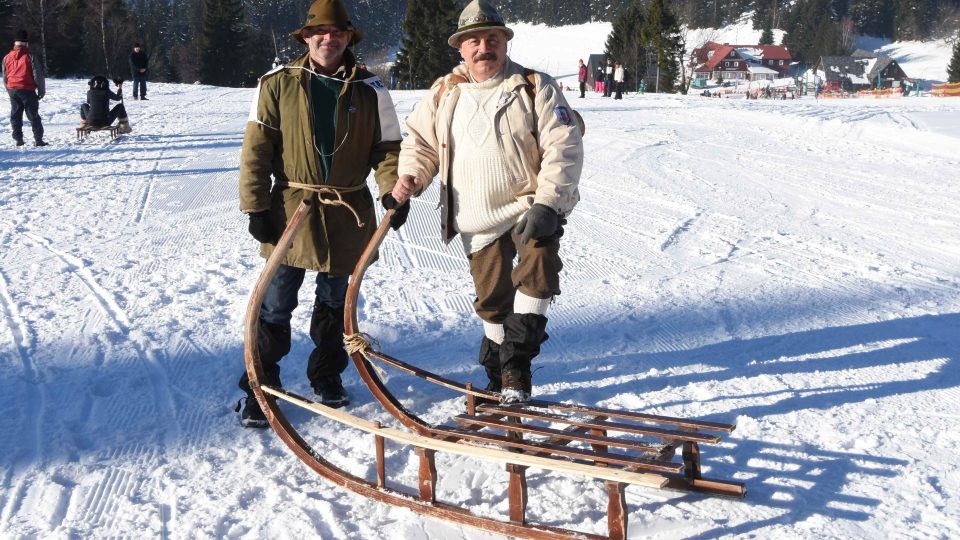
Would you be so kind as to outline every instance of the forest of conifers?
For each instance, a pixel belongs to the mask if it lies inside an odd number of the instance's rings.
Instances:
[[[99,73],[128,78],[127,57],[134,42],[142,42],[151,59],[151,80],[193,82],[230,86],[250,85],[267,69],[276,54],[289,61],[303,52],[303,47],[289,38],[289,32],[301,25],[310,0],[0,0],[0,39],[9,47],[17,30],[29,31],[31,49],[42,55],[51,76],[88,76]],[[900,40],[921,40],[956,36],[960,23],[960,0],[667,0],[667,4],[681,24],[696,27],[718,27],[734,22],[752,11],[755,28],[778,28],[790,33],[797,48],[833,52],[846,47],[852,35],[863,34]],[[395,53],[403,37],[403,21],[409,3],[429,8],[433,4],[459,10],[467,0],[346,0],[355,24],[366,36],[355,52],[370,65],[380,64]],[[506,19],[556,26],[594,21],[613,21],[621,11],[635,3],[647,4],[647,0],[492,0]],[[432,25],[429,19],[412,27]],[[802,58],[805,50],[793,51]]]

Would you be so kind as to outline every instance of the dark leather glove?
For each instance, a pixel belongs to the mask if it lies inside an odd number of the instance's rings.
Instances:
[[[391,216],[390,225],[393,230],[397,230],[406,222],[410,209],[410,203],[408,199],[404,204],[399,204],[394,198],[391,193],[388,193],[382,197],[381,202],[384,208],[388,210],[393,209],[395,213]]]
[[[543,204],[535,203],[520,220],[512,231],[520,236],[521,243],[525,245],[529,240],[535,239],[537,248],[558,238],[563,234],[562,225],[566,223],[565,219],[561,218],[555,210]]]
[[[275,244],[280,235],[277,232],[270,218],[270,210],[250,213],[249,218],[248,232],[257,240],[262,243]]]

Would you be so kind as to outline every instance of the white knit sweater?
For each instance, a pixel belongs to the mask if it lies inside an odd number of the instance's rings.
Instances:
[[[517,200],[511,189],[511,179],[499,147],[495,133],[494,116],[497,110],[499,98],[504,91],[502,87],[503,78],[499,76],[480,83],[459,83],[460,94],[453,116],[451,128],[452,159],[451,181],[454,205],[453,212],[455,225],[462,238],[465,252],[470,255],[490,244],[510,229],[529,208],[531,204],[526,200]]]

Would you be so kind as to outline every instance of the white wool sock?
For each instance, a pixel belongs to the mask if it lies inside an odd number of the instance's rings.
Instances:
[[[492,341],[498,344],[502,344],[504,339],[504,328],[502,324],[490,323],[486,321],[483,321],[484,331],[485,336]]]
[[[518,290],[515,294],[514,307],[515,314],[532,314],[545,315],[553,297],[542,299],[534,298],[527,295]]]

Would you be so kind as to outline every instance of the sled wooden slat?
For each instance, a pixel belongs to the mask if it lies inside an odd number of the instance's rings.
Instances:
[[[535,399],[526,404],[529,406],[547,408],[552,410],[586,414],[601,414],[609,417],[661,424],[712,431],[731,432],[735,430],[737,424],[722,423],[691,419],[678,418],[598,407],[589,407],[565,403],[560,403]]]
[[[374,423],[349,414],[341,410],[328,407],[290,392],[263,385],[258,387],[265,393],[321,415],[325,417],[375,435],[380,435],[387,439],[425,449],[489,459],[500,462],[532,466],[543,469],[578,474],[583,476],[660,488],[667,483],[665,478],[637,472],[627,472],[621,469],[604,468],[565,460],[560,460],[509,452],[496,448],[463,444],[426,437],[390,427],[377,428]],[[487,438],[473,433],[474,437]],[[629,466],[634,462],[624,461]]]
[[[599,436],[583,433],[574,433],[556,429],[525,424],[519,425],[502,421],[486,415],[480,416],[459,415],[454,418],[458,423],[525,432],[536,435],[549,436],[555,439],[574,441],[613,446],[620,448],[638,450],[648,453],[659,453],[660,447],[629,439]],[[577,426],[584,429],[590,429],[583,426]]]
[[[513,453],[509,455],[527,455],[533,457],[552,459],[546,456],[570,458],[577,460],[573,462],[591,466],[595,463],[613,464],[628,467],[636,467],[636,470],[645,470],[661,472],[678,473],[682,472],[684,466],[679,463],[663,462],[621,454],[605,453],[558,444],[550,444],[528,440],[520,440],[508,436],[489,433],[477,433],[450,426],[437,426],[435,433],[448,436],[452,439],[460,438],[480,443],[493,444],[519,449],[526,452],[522,454]]]
[[[603,430],[654,436],[667,440],[677,440],[710,443],[719,442],[720,437],[715,435],[701,434],[687,431],[671,430],[650,427],[637,424],[630,424],[615,422],[597,422],[587,419],[582,419],[526,409],[517,406],[481,405],[476,408],[481,412],[500,414],[538,420],[546,422],[564,423]]]

